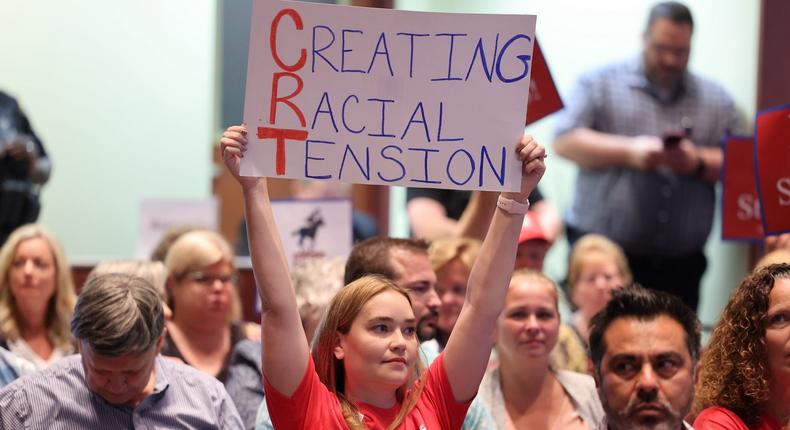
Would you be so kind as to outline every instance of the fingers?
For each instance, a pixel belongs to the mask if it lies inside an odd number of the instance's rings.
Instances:
[[[524,174],[528,175],[534,173],[538,172],[545,171],[545,163],[542,158],[538,158],[530,161],[524,164]]]
[[[536,159],[540,158],[541,160],[546,158],[547,154],[545,148],[541,145],[531,136],[525,135],[517,146],[517,155],[520,160],[526,163],[528,163]]]
[[[243,153],[247,151],[247,134],[246,127],[240,125],[238,126],[231,126],[224,132],[220,140],[223,157],[234,156],[243,157]]]

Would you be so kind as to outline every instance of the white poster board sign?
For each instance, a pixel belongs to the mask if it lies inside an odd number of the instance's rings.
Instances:
[[[353,242],[352,223],[352,202],[348,199],[318,199],[314,200],[278,200],[272,201],[272,207],[283,245],[284,251],[291,266],[306,258],[346,256],[350,253]]]
[[[190,226],[204,228],[216,231],[218,227],[218,205],[216,200],[212,199],[190,200],[153,199],[141,201],[139,208],[138,234],[135,252],[135,258],[148,260],[152,252],[164,234],[172,228],[182,226]]]
[[[354,183],[479,190],[516,190],[520,186],[520,165],[513,150],[523,132],[534,40],[535,16],[427,13],[271,0],[254,0],[244,115],[250,145],[240,167],[243,175],[344,181]]]

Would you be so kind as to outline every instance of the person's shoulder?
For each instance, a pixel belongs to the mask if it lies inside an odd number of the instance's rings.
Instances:
[[[593,67],[584,72],[580,76],[580,80],[600,80],[622,75],[636,72],[639,67],[639,63],[637,59],[633,58],[628,58],[602,64]]]
[[[723,407],[715,406],[702,410],[697,416],[694,422],[694,428],[701,430],[709,429],[732,430],[748,430],[748,428],[737,414]]]
[[[166,379],[169,384],[184,384],[188,386],[216,387],[223,387],[221,382],[215,378],[186,364],[160,356],[157,356],[156,360]]]
[[[562,386],[569,386],[589,388],[595,390],[595,381],[590,375],[567,370],[555,370],[555,375]]]
[[[58,391],[58,394],[68,394],[63,391],[75,392],[87,390],[82,372],[80,356],[76,354],[60,359],[44,369],[24,374],[7,385],[0,390],[0,398],[14,397],[18,392],[23,391],[36,397],[43,394]]]
[[[724,86],[712,79],[694,72],[689,71],[687,76],[692,82],[698,96],[729,101],[731,98]]]
[[[261,342],[246,339],[238,342],[233,346],[231,358],[232,363],[240,361],[252,361],[258,364],[260,363],[262,354],[262,347]]]
[[[441,353],[442,349],[437,340],[436,339],[433,339],[422,342],[419,347],[419,351],[426,365],[430,365],[439,355]]]
[[[555,376],[565,391],[577,404],[582,405],[593,404],[596,410],[599,409],[600,402],[598,398],[597,390],[594,379],[589,375],[566,370],[555,371]]]
[[[6,103],[11,102],[16,103],[16,101],[14,97],[1,90],[0,91],[0,103]]]
[[[555,376],[560,383],[567,394],[576,406],[581,416],[595,428],[601,425],[605,420],[605,414],[596,387],[594,379],[589,375],[566,370],[555,371]]]

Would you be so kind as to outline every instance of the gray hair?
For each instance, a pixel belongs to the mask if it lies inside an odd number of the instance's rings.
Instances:
[[[146,351],[155,345],[163,333],[164,325],[164,318],[161,298],[156,288],[149,282],[139,277],[119,274],[107,274],[94,277],[87,282],[78,297],[71,325],[72,334],[76,339],[87,342],[93,352],[103,355],[116,356]]]
[[[140,277],[151,283],[157,290],[163,302],[167,300],[165,288],[168,275],[168,271],[163,262],[159,261],[129,260],[102,261],[94,267],[88,275],[86,281],[87,282],[98,276],[112,273],[123,274]]]

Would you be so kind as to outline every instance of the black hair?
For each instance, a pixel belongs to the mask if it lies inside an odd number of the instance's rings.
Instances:
[[[653,6],[649,14],[646,29],[646,33],[650,30],[653,24],[659,19],[667,19],[676,24],[688,24],[693,29],[694,25],[692,15],[688,7],[681,3],[672,1],[667,2],[662,2]]]
[[[606,307],[592,318],[590,325],[589,343],[591,358],[598,373],[602,358],[606,350],[604,335],[610,325],[616,320],[622,318],[633,318],[643,321],[650,321],[660,316],[665,315],[677,321],[684,329],[686,336],[686,345],[694,363],[698,361],[699,357],[701,337],[701,326],[695,312],[691,309],[676,296],[663,292],[644,288],[636,284],[628,287],[613,291],[611,300]]]

